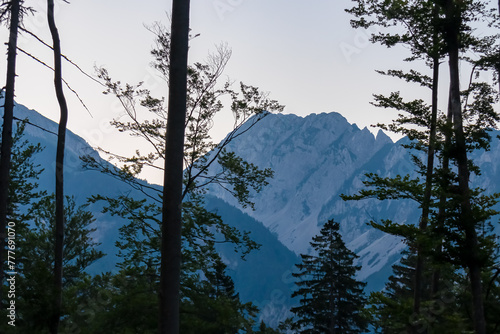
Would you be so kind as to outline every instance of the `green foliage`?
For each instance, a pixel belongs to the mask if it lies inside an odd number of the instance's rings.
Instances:
[[[351,25],[356,28],[365,28],[376,27],[384,28],[384,32],[377,29],[377,32],[372,34],[371,41],[374,43],[379,43],[388,47],[392,47],[399,44],[404,44],[409,47],[412,55],[405,60],[409,61],[417,59],[422,59],[427,60],[434,57],[441,58],[444,54],[444,48],[441,42],[443,39],[442,34],[437,34],[434,28],[440,24],[440,15],[435,13],[436,7],[433,1],[412,0],[406,1],[362,0],[353,0],[357,6],[347,10],[345,10],[358,18],[351,21]]]
[[[390,47],[400,44],[408,46],[412,55],[404,60],[411,61],[418,59],[429,60],[436,57],[440,58],[444,57],[447,51],[447,46],[445,42],[446,26],[450,23],[445,16],[445,2],[438,0],[434,1],[424,0],[353,0],[357,5],[345,11],[357,17],[351,21],[351,25],[356,28],[373,28],[376,32],[372,34],[371,41]],[[491,8],[487,1],[475,0],[468,0],[456,2],[457,8],[456,12],[461,15],[460,22],[453,22],[458,25],[460,45],[461,49],[493,50],[492,43],[498,36],[493,37],[475,34],[474,24],[478,22],[486,22],[489,27],[499,27],[496,13],[497,9]],[[479,61],[488,66],[493,65],[487,61]],[[488,59],[492,60],[491,53]]]
[[[51,303],[52,290],[53,286],[54,240],[55,209],[54,196],[45,196],[32,206],[31,219],[16,224],[16,260],[17,272],[15,276],[16,284],[16,301],[17,317],[15,330],[33,333],[48,333],[48,320],[46,315]],[[95,222],[91,213],[85,210],[85,207],[76,207],[75,203],[73,198],[67,196],[65,210],[66,225],[65,234],[63,286],[63,326],[73,315],[78,301],[79,287],[89,280],[89,276],[85,271],[91,264],[105,255],[101,252],[94,249],[97,245],[90,235],[96,230],[90,226]],[[4,328],[5,332],[10,329]]]
[[[243,160],[233,152],[228,152],[223,151],[220,156],[219,163],[222,168],[223,172],[226,176],[223,180],[218,181],[219,184],[226,183],[231,186],[232,189],[228,189],[241,204],[245,207],[249,205],[254,210],[254,206],[250,199],[250,188],[258,192],[260,192],[264,186],[268,185],[267,179],[273,176],[274,172],[269,168],[261,170],[256,166]]]
[[[299,279],[296,283],[298,289],[293,293],[292,297],[300,296],[300,306],[291,309],[297,318],[291,328],[301,333],[360,333],[365,331],[367,327],[367,321],[364,317],[363,312],[365,301],[363,290],[365,283],[356,281],[355,277],[356,271],[361,268],[352,264],[357,256],[345,246],[339,233],[339,224],[330,219],[323,227],[319,235],[314,237],[310,244],[316,255],[301,255],[302,263],[296,265],[300,272],[292,274]]]
[[[254,318],[257,312],[257,308],[250,303],[242,303],[239,299],[239,295],[235,292],[233,280],[225,273],[226,266],[220,258],[216,257],[212,266],[205,272],[206,280],[196,288],[202,291],[189,290],[191,291],[183,291],[183,302],[181,308],[181,333],[221,333],[225,334],[238,333],[241,329],[245,332],[251,332],[254,324]]]
[[[183,333],[233,333],[234,328],[240,329],[251,328],[257,309],[249,303],[242,303],[234,290],[234,285],[225,272],[226,267],[222,262],[215,248],[215,244],[230,243],[235,244],[235,251],[240,252],[242,257],[259,247],[247,234],[225,224],[219,216],[205,209],[201,197],[194,195],[183,203],[183,225],[182,236],[183,250],[181,284],[181,324]],[[120,328],[124,331],[129,330],[147,333],[156,331],[156,315],[152,316],[150,311],[158,308],[157,294],[159,283],[159,273],[160,255],[159,251],[160,233],[160,207],[154,203],[148,204],[143,200],[134,200],[129,197],[109,198],[95,196],[92,201],[105,200],[108,204],[103,211],[125,218],[127,223],[120,228],[120,239],[117,244],[121,261],[118,265],[119,273],[108,280],[108,287],[103,290],[113,291],[110,306],[115,312],[100,315],[96,321],[105,324],[103,328]]]
[[[34,157],[43,149],[40,144],[32,144],[23,139],[24,132],[26,125],[26,121],[19,121],[13,136],[13,140],[12,155],[10,177],[9,193],[8,214],[8,221],[22,222],[32,217],[29,209],[36,200],[46,194],[46,192],[38,190],[38,185],[37,181],[43,170],[40,165],[34,163]]]
[[[371,293],[369,300],[370,305],[369,310],[372,317],[372,323],[377,333],[391,333],[398,334],[412,330],[412,326],[418,330],[434,333],[450,332],[455,333],[464,333],[471,330],[471,323],[463,309],[466,298],[462,298],[467,288],[463,285],[466,279],[457,271],[455,266],[445,263],[428,267],[422,278],[424,296],[419,315],[413,311],[413,305],[415,278],[414,272],[417,259],[415,253],[411,249],[405,251],[400,262],[393,266],[393,273],[383,291]],[[438,267],[440,274],[439,283],[441,287],[434,296],[431,292],[433,285],[438,283],[433,281],[436,267]]]
[[[145,265],[121,269],[118,274],[110,274],[94,277],[84,288],[84,294],[80,300],[79,308],[72,318],[71,328],[77,329],[79,333],[156,333],[157,329],[156,319],[157,314],[151,310],[158,310],[158,302],[157,293],[159,282],[159,275],[157,267]],[[204,268],[197,272],[188,272],[184,269],[182,277],[181,326],[181,333],[237,333],[240,329],[250,333],[254,323],[254,319],[257,309],[250,303],[242,303],[234,289],[234,284],[229,276],[225,272],[226,267],[219,258],[215,258],[215,264],[203,264]]]
[[[361,190],[357,195],[349,195],[342,194],[341,198],[345,200],[358,200],[366,198],[377,198],[378,200],[399,199],[410,199],[422,204],[423,186],[420,179],[412,179],[410,175],[400,176],[402,175],[397,175],[394,177],[381,177],[373,173],[367,173],[366,176],[368,180],[362,181],[366,188]]]
[[[497,262],[495,265],[485,270],[484,275],[483,281],[485,282],[485,299],[486,321],[489,327],[488,330],[490,333],[494,333],[500,330],[500,319],[495,315],[499,314],[500,310],[500,263]]]
[[[498,213],[492,207],[498,203],[499,194],[486,195],[482,189],[461,190],[469,177],[464,170],[480,176],[480,171],[473,161],[466,159],[467,154],[475,150],[488,150],[490,146],[490,130],[495,128],[500,118],[493,108],[498,99],[498,92],[488,83],[481,81],[480,73],[499,69],[492,62],[492,50],[497,50],[498,35],[475,34],[473,24],[485,20],[493,27],[498,27],[498,17],[485,1],[433,1],[419,0],[397,1],[373,0],[355,0],[356,6],[348,11],[357,18],[351,21],[353,27],[376,28],[371,40],[390,47],[400,44],[408,47],[412,54],[404,61],[424,60],[433,70],[433,78],[413,70],[406,72],[399,70],[380,71],[379,73],[432,89],[431,106],[421,99],[408,101],[397,91],[387,95],[375,95],[374,105],[399,111],[399,116],[390,124],[377,124],[382,128],[408,137],[409,142],[403,145],[409,152],[419,177],[409,175],[385,177],[367,173],[366,188],[353,196],[342,196],[347,200],[360,200],[366,198],[376,198],[380,200],[413,200],[423,209],[420,221],[402,223],[389,220],[370,223],[374,227],[391,234],[403,237],[410,247],[412,253],[394,268],[394,274],[383,292],[372,294],[371,299],[374,322],[380,333],[423,332],[468,332],[473,330],[471,315],[476,311],[470,309],[471,294],[467,289],[467,278],[462,276],[464,270],[481,268],[484,274],[494,266],[498,246],[492,233],[491,220]],[[463,60],[471,70],[469,86],[461,92],[462,112],[450,101],[447,114],[438,111],[437,97],[440,60],[452,49],[456,32]],[[450,301],[443,300],[443,295],[447,290],[453,296]],[[475,279],[475,301],[481,291]],[[471,210],[464,222],[469,202]],[[465,141],[461,137],[462,125]],[[435,165],[434,156],[440,162]],[[459,83],[453,82],[455,88]]]
[[[265,323],[263,322],[261,322],[259,326],[259,330],[254,332],[256,334],[278,334],[283,333],[283,332],[277,329],[275,329],[267,327]]]
[[[265,183],[265,179],[272,176],[271,170],[262,170],[238,157],[232,152],[227,152],[226,148],[230,142],[250,129],[269,113],[282,111],[284,107],[256,87],[240,83],[239,90],[233,89],[230,80],[220,82],[225,67],[232,53],[226,45],[218,46],[215,52],[210,54],[206,63],[195,63],[188,66],[188,87],[185,144],[185,169],[184,178],[185,185],[184,196],[191,192],[201,192],[209,184],[218,184],[235,195],[243,206],[253,206],[249,196],[251,191],[258,192]],[[120,131],[141,138],[150,145],[151,152],[143,154],[138,150],[133,157],[124,157],[105,152],[122,165],[121,170],[101,164],[90,156],[83,157],[86,167],[98,170],[116,177],[147,193],[152,198],[158,198],[157,194],[134,180],[146,168],[163,169],[166,123],[165,99],[152,97],[149,90],[142,88],[142,82],[136,85],[122,84],[118,81],[113,81],[106,69],[98,68],[98,75],[106,87],[105,94],[112,94],[118,98],[130,121],[114,120],[111,124]],[[156,34],[156,46],[151,53],[155,59],[153,65],[167,80],[170,57],[169,31],[157,23],[151,30]],[[229,107],[234,117],[234,127],[218,145],[212,142],[210,131],[214,123],[214,116],[223,110],[225,100],[229,100]],[[221,172],[210,168],[216,161],[224,168]]]
[[[284,108],[255,87],[240,83],[239,91],[233,90],[230,81],[220,82],[220,78],[231,54],[227,46],[219,46],[205,63],[195,63],[188,66],[188,88],[185,145],[184,149],[185,165],[184,176],[181,281],[181,333],[235,333],[241,330],[251,333],[257,309],[251,304],[241,302],[216,250],[216,244],[231,243],[243,259],[250,251],[259,247],[249,236],[248,232],[241,232],[225,223],[217,214],[207,211],[204,206],[203,195],[209,185],[218,185],[228,191],[244,206],[252,207],[251,194],[261,191],[273,173],[270,169],[261,169],[226,149],[229,143],[255,125],[270,112],[279,112]],[[113,313],[99,313],[96,322],[103,327],[96,332],[114,331],[147,333],[156,331],[156,323],[150,313],[158,308],[157,292],[159,285],[161,206],[161,189],[135,179],[146,168],[163,169],[166,123],[165,98],[154,98],[140,83],[136,86],[113,81],[106,70],[102,68],[97,70],[106,87],[106,94],[112,94],[118,98],[127,114],[129,121],[115,120],[111,123],[120,131],[140,138],[150,144],[151,152],[144,154],[138,151],[131,158],[109,154],[121,164],[120,168],[105,164],[88,155],[82,158],[87,168],[95,169],[121,180],[144,194],[144,200],[124,195],[115,198],[96,195],[90,201],[105,203],[103,211],[123,218],[126,222],[120,229],[120,238],[117,244],[120,259],[118,274],[107,278],[102,289],[113,291],[109,305]],[[170,32],[157,23],[150,30],[156,34],[156,46],[152,52],[154,59],[153,65],[167,80],[170,61]],[[217,145],[212,142],[210,134],[215,115],[224,109],[223,101],[228,101],[235,120],[233,130]]]
[[[18,123],[13,135],[13,141],[8,199],[8,210],[7,217],[8,221],[14,223],[11,231],[15,233],[16,243],[23,236],[19,232],[26,229],[26,221],[34,217],[31,207],[38,199],[45,195],[45,192],[39,191],[37,181],[42,170],[34,161],[35,155],[43,149],[39,144],[31,144],[23,138],[26,122],[22,121]],[[1,314],[3,319],[8,319],[6,316],[6,311],[9,301],[6,297],[6,286],[3,286],[4,290],[2,294],[3,298],[1,302],[2,308]],[[1,332],[6,332],[13,329],[6,326],[8,321],[4,321],[0,325]]]

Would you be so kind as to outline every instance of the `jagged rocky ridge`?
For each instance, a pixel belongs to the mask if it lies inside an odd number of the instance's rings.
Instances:
[[[359,278],[364,280],[395,262],[404,246],[399,239],[381,233],[366,225],[371,219],[390,218],[403,223],[418,218],[417,206],[412,203],[380,202],[376,200],[366,200],[358,202],[345,202],[338,196],[343,193],[353,194],[363,187],[362,182],[365,173],[372,172],[387,176],[411,172],[413,168],[406,151],[381,131],[375,136],[367,129],[361,129],[348,123],[344,117],[337,113],[312,114],[304,118],[293,115],[270,115],[264,118],[261,123],[237,139],[228,150],[233,150],[249,161],[259,166],[273,168],[275,176],[260,194],[255,195],[256,211],[244,210],[247,214],[261,222],[275,234],[282,243],[297,254],[310,252],[309,243],[327,220],[333,218],[339,222],[344,240],[360,257],[361,270]],[[210,193],[232,205],[237,205],[229,195],[214,186]]]

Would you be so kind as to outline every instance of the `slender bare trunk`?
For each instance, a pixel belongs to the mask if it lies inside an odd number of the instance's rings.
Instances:
[[[434,165],[436,142],[438,103],[439,64],[439,53],[437,47],[432,57],[433,61],[432,66],[433,72],[432,83],[431,106],[431,122],[429,132],[425,186],[424,195],[422,203],[422,215],[419,225],[419,229],[421,233],[425,232],[427,228],[429,219],[431,199],[432,195],[432,187],[434,180],[434,172],[433,174]],[[420,314],[420,306],[423,295],[424,254],[421,242],[417,241],[417,261],[415,271],[414,301],[413,310],[416,315]],[[438,19],[439,9],[437,5],[434,5],[433,12],[434,19]],[[436,47],[439,42],[436,31],[433,35],[433,46]]]
[[[435,247],[434,258],[440,259],[442,255],[442,236],[446,213],[446,203],[448,199],[447,194],[449,190],[450,181],[449,176],[449,172],[450,152],[452,140],[452,125],[451,94],[450,94],[448,106],[447,119],[444,131],[445,140],[443,150],[442,164],[443,178],[441,181],[441,191],[439,201],[439,206],[437,218],[436,220],[437,238],[439,238]],[[440,288],[440,282],[441,272],[438,266],[433,270],[432,285],[432,295],[436,295]]]
[[[446,35],[448,50],[450,74],[450,87],[451,109],[453,117],[453,129],[455,137],[455,146],[454,151],[458,169],[458,186],[461,199],[461,215],[459,224],[465,235],[465,248],[468,254],[463,254],[465,263],[469,270],[473,305],[474,309],[474,319],[475,329],[477,334],[486,334],[486,328],[482,293],[481,270],[481,265],[479,262],[479,245],[471,208],[471,202],[469,184],[469,173],[466,143],[463,127],[462,111],[460,98],[459,59],[459,39],[461,19],[461,14],[453,0],[447,0],[446,15],[448,23]]]
[[[436,140],[436,135],[438,92],[439,70],[439,57],[436,56],[433,60],[433,77],[432,96],[431,119],[427,157],[426,178],[424,194],[422,206],[422,215],[419,225],[419,229],[422,233],[426,231],[428,225],[433,181],[434,177],[433,175]],[[423,294],[423,285],[424,257],[422,246],[420,242],[417,242],[417,262],[415,272],[414,303],[413,308],[414,314],[419,314],[421,301]]]
[[[11,0],[10,31],[8,45],[7,70],[5,92],[2,138],[0,158],[0,285],[3,285],[4,273],[5,249],[6,231],[8,211],[8,199],[10,179],[9,175],[11,164],[12,138],[13,116],[15,88],[17,45],[17,41],[20,12],[20,0]]]
[[[161,239],[161,262],[159,300],[160,304],[159,321],[159,334],[178,334],[180,326],[179,316],[180,300],[181,239],[182,217],[182,195],[185,127],[187,91],[187,64],[189,29],[189,16],[190,0],[174,0],[172,10],[171,46],[169,80],[169,93],[165,159]]]
[[[56,158],[56,174],[55,197],[56,204],[55,213],[55,247],[54,276],[53,307],[50,319],[50,333],[57,334],[61,315],[62,295],[63,259],[64,235],[65,222],[64,213],[64,187],[63,176],[66,127],[68,115],[68,110],[63,90],[62,79],[61,47],[59,36],[54,17],[54,0],[48,0],[48,22],[53,41],[54,67],[54,82],[57,99],[60,107],[60,118],[58,132],[58,136]]]

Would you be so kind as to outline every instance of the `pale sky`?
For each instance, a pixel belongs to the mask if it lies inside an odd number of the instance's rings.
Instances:
[[[226,75],[237,83],[241,81],[247,84],[257,86],[285,106],[285,112],[304,116],[308,114],[336,111],[361,128],[382,121],[388,122],[395,115],[369,105],[373,93],[385,93],[401,89],[402,82],[376,74],[374,69],[409,68],[401,60],[409,54],[403,48],[394,50],[369,43],[367,32],[355,30],[349,24],[350,15],[343,11],[353,5],[350,0],[191,0],[191,26],[193,34],[201,34],[191,42],[190,61],[202,61],[215,45],[225,41],[232,50],[232,57],[226,69]],[[57,0],[56,20],[61,36],[62,52],[87,72],[94,74],[93,65],[106,67],[114,79],[130,83],[145,82],[145,86],[158,95],[166,95],[166,85],[149,65],[151,61],[150,52],[155,37],[143,26],[158,21],[168,24],[167,15],[171,8],[171,0],[72,0],[70,5]],[[70,109],[68,128],[84,138],[92,145],[125,154],[134,148],[134,139],[127,139],[109,127],[109,121],[123,113],[115,98],[101,94],[102,87],[84,76],[65,62],[63,76],[80,95],[92,113],[92,118],[70,91],[66,93]],[[52,72],[22,54],[18,55],[16,97],[17,101],[53,120],[58,121],[59,111],[52,85]],[[48,42],[52,42],[46,23],[45,1],[25,0],[38,11],[25,19],[26,27]],[[19,46],[35,55],[47,63],[52,64],[52,54],[30,36],[20,36]],[[232,123],[231,114],[227,113],[219,117],[214,131],[218,140],[228,132]],[[431,93],[416,89],[410,92],[427,100]],[[0,38],[7,41],[7,28],[2,26]],[[0,67],[0,78],[5,78],[5,60]]]

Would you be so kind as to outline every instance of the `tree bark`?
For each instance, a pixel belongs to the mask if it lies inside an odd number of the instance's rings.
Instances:
[[[4,261],[6,260],[5,251],[6,231],[8,212],[8,197],[9,191],[12,143],[13,113],[14,106],[16,67],[17,45],[17,41],[20,12],[20,0],[11,0],[10,28],[8,45],[7,68],[4,105],[4,109],[2,137],[0,160],[0,284],[3,285],[4,273]]]
[[[499,53],[499,60],[497,60],[497,66],[498,82],[499,89],[498,91],[500,95],[500,51]],[[500,0],[498,2],[498,8],[497,6],[498,10],[500,16]]]
[[[159,322],[159,334],[179,334],[180,323],[179,319],[180,297],[181,242],[182,216],[182,196],[185,126],[187,91],[187,65],[189,30],[189,16],[190,0],[174,0],[172,10],[170,67],[169,76],[169,92],[166,141],[163,197],[161,239],[161,259],[159,299],[160,303]]]
[[[54,253],[55,257],[54,266],[54,284],[52,312],[50,318],[50,333],[57,334],[61,315],[62,295],[63,261],[64,233],[65,224],[64,209],[64,183],[63,178],[66,129],[68,114],[68,109],[63,90],[62,79],[62,72],[61,49],[59,34],[55,23],[54,14],[54,0],[48,0],[48,10],[47,14],[49,27],[53,42],[54,66],[54,84],[57,98],[60,108],[60,118],[58,130],[58,136],[56,156],[56,168],[55,199],[56,203],[55,212],[55,244]]]
[[[482,293],[481,270],[481,265],[479,262],[479,245],[471,208],[471,202],[469,184],[469,173],[466,142],[463,128],[462,111],[460,98],[459,59],[459,40],[461,19],[461,11],[457,6],[453,0],[447,0],[446,5],[446,16],[447,22],[446,35],[449,59],[450,79],[450,99],[451,110],[453,117],[453,129],[455,137],[454,157],[456,158],[458,170],[458,186],[461,199],[461,214],[459,224],[465,235],[465,243],[464,248],[468,254],[463,253],[464,261],[469,270],[473,306],[474,308],[474,321],[475,329],[477,334],[486,334],[486,326]]]
[[[438,101],[439,64],[439,57],[435,56],[433,60],[432,98],[431,113],[431,119],[428,150],[427,155],[426,180],[425,185],[424,196],[422,206],[422,216],[419,225],[419,231],[423,233],[427,229],[430,211],[430,207],[433,181],[434,177],[433,174],[435,154],[437,121]],[[417,262],[415,272],[414,302],[413,309],[414,313],[419,314],[421,301],[423,294],[423,284],[422,280],[424,268],[424,256],[421,242],[417,241]]]
[[[436,48],[439,42],[437,35],[437,30],[433,35],[433,45],[436,49],[432,51],[432,66],[433,72],[432,83],[431,106],[431,120],[427,156],[426,177],[424,195],[422,205],[422,216],[419,225],[419,229],[422,233],[426,231],[429,219],[431,198],[432,196],[432,187],[434,180],[434,172],[433,174],[434,165],[436,141],[438,102],[439,64],[439,48]],[[417,240],[417,261],[415,271],[415,277],[414,300],[413,310],[415,314],[420,314],[420,306],[423,295],[423,286],[424,256],[421,242]],[[433,12],[434,19],[438,19],[439,9],[437,5],[434,5]]]
[[[449,176],[450,170],[449,166],[450,160],[450,153],[452,142],[452,122],[453,116],[451,110],[451,93],[448,100],[448,109],[446,123],[444,131],[444,135],[445,139],[443,148],[442,167],[444,177],[441,181],[441,191],[439,200],[438,213],[436,221],[436,227],[439,234],[437,236],[439,239],[435,248],[434,257],[441,261],[441,258],[443,250],[443,244],[442,242],[443,238],[441,233],[444,226],[446,213],[446,203],[448,199],[447,194],[449,190],[450,182]],[[431,292],[433,296],[436,296],[440,289],[441,271],[437,265],[433,272]]]

